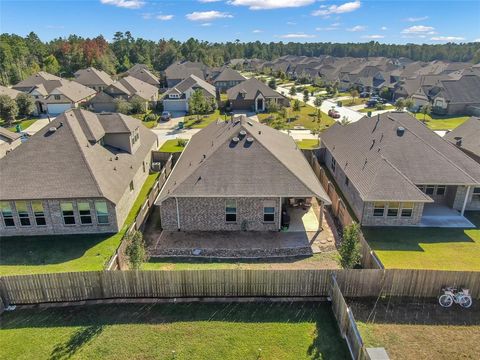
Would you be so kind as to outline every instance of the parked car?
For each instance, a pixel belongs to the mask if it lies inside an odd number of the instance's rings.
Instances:
[[[340,113],[334,109],[333,108],[329,110],[328,113],[329,116],[335,119],[340,118]]]
[[[359,96],[361,98],[367,98],[371,96],[372,95],[368,92],[361,92]]]
[[[378,96],[374,96],[369,100],[374,100],[378,102],[379,103],[386,103],[386,100]]]
[[[163,111],[160,118],[161,121],[167,121],[171,119],[171,113],[167,111]]]
[[[378,101],[374,99],[370,99],[370,100],[366,102],[366,107],[369,108],[375,107],[377,105]]]

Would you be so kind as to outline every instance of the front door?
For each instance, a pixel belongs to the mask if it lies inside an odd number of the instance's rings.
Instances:
[[[263,98],[257,98],[257,111],[264,111],[264,103]]]

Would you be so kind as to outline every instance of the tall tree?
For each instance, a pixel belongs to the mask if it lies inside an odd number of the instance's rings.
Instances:
[[[15,101],[8,96],[6,95],[0,95],[0,119],[5,121],[10,125],[15,120],[18,115],[18,107]]]
[[[31,116],[34,112],[36,109],[35,102],[32,96],[24,93],[21,93],[17,96],[16,101],[19,115],[26,117]]]

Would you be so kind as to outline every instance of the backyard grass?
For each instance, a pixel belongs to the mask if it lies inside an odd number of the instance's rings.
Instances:
[[[122,238],[128,228],[134,221],[150,190],[158,177],[158,172],[148,176],[140,192],[127,217],[123,228],[116,234],[59,235],[49,236],[14,237],[1,237],[0,242],[0,275],[15,275],[39,273],[86,271],[102,270],[119,245]]]
[[[298,147],[303,150],[310,150],[319,148],[320,144],[320,141],[317,139],[301,139],[303,140],[296,141]]]
[[[179,145],[178,139],[171,139],[173,140],[168,140],[160,147],[159,151],[161,152],[172,153],[181,152],[184,150],[185,146],[183,146]]]
[[[34,123],[37,119],[38,118],[28,118],[26,119],[13,121],[10,127],[9,125],[7,128],[7,124],[2,120],[0,120],[0,126],[4,127],[13,132],[16,132],[16,127],[19,123],[22,132],[24,130]]]
[[[358,110],[358,111],[362,113],[366,113],[370,111],[372,112],[376,111],[380,111],[374,107],[372,108],[365,108]],[[395,109],[395,106],[391,105],[385,105],[384,109],[381,110],[391,110]]]
[[[290,107],[287,111],[287,117],[292,120],[283,124],[282,128],[288,129],[292,129],[297,126],[300,126],[310,130],[315,129],[318,125],[316,115],[317,110],[313,107],[305,103],[301,102],[302,106],[300,107],[300,111],[295,111]],[[259,113],[258,115],[259,121],[268,125],[272,125],[275,120],[272,121],[272,119],[281,117],[278,113]],[[335,120],[326,114],[323,111],[320,124],[320,130],[324,130],[335,123]]]
[[[445,270],[470,271],[480,271],[480,212],[467,212],[465,216],[478,227],[471,229],[439,228],[363,228],[365,237],[386,268],[399,268]]]
[[[207,126],[211,123],[219,119],[224,120],[226,115],[222,115],[218,109],[213,112],[214,113],[203,115],[191,115],[185,116],[185,125],[184,123],[185,128],[203,128]]]
[[[233,304],[147,304],[99,305],[43,309],[22,309],[2,314],[0,345],[3,359],[113,359],[117,360],[144,359],[184,360],[189,359],[209,360],[250,359],[275,360],[326,359],[349,359],[348,350],[338,331],[329,303],[259,303]]]
[[[340,267],[338,261],[338,254],[335,250],[331,252],[315,254],[310,257],[299,258],[247,260],[236,260],[206,259],[194,258],[190,259],[168,258],[150,258],[150,260],[142,265],[142,270],[202,270],[235,269],[240,270],[251,269],[264,270],[273,269],[277,270],[282,269],[336,269]]]
[[[471,116],[440,116],[432,114],[430,115],[427,114],[425,117],[425,122],[426,126],[433,130],[451,130],[457,127],[467,120]],[[425,114],[419,113],[414,114],[416,118],[423,121]]]

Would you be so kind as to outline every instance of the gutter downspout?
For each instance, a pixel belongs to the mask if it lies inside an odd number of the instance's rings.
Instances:
[[[278,219],[278,228],[280,232],[281,229],[281,225],[282,209],[282,197],[279,197],[279,202]]]
[[[177,223],[178,232],[179,230],[180,232],[180,221],[179,210],[178,199],[179,198],[175,197],[176,207]]]
[[[471,186],[467,186],[467,189],[463,204],[461,212],[461,216],[464,216],[464,211],[465,213],[466,206],[470,192]]]

